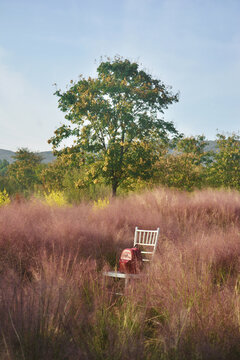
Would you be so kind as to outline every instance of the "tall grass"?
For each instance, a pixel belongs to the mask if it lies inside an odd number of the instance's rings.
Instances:
[[[94,208],[88,204],[69,207],[48,206],[36,201],[17,202],[0,208],[0,359],[176,359],[240,359],[240,194],[236,192],[204,191],[187,194],[161,189],[157,190],[112,201],[105,207]],[[106,280],[102,276],[102,268],[114,268],[122,248],[132,245],[135,226],[152,229],[160,226],[161,234],[157,253],[152,264],[144,269],[144,277],[131,283],[124,296],[114,295],[122,285],[121,281]]]

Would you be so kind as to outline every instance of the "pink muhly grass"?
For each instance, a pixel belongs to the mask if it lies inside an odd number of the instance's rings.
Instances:
[[[189,194],[160,189],[150,192],[112,200],[106,208],[96,210],[86,204],[70,207],[50,207],[37,202],[28,202],[10,205],[0,209],[0,340],[2,347],[0,357],[8,359],[22,358],[49,359],[133,359],[239,359],[240,352],[240,193],[206,190]],[[116,292],[123,291],[121,282],[103,279],[101,272],[102,268],[114,268],[122,248],[132,246],[135,226],[148,229],[161,229],[158,251],[152,264],[144,269],[145,276],[140,280],[132,282],[123,297],[115,296]]]

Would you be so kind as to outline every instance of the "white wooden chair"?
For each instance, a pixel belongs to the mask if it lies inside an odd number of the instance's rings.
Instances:
[[[159,235],[160,229],[154,230],[141,230],[137,227],[135,228],[134,243],[134,247],[137,246],[141,250],[142,258],[143,256],[143,261],[148,262],[152,260],[154,255],[156,251]],[[125,279],[125,289],[126,289],[129,279],[135,279],[139,278],[143,275],[141,274],[130,274],[122,273],[118,271],[111,271],[107,272],[103,272],[103,276],[111,277],[116,278],[121,278]]]
[[[144,261],[148,262],[151,261],[156,251],[159,235],[160,230],[158,227],[157,230],[141,230],[136,227],[135,230],[134,243],[134,247],[137,246],[140,248],[142,256]]]

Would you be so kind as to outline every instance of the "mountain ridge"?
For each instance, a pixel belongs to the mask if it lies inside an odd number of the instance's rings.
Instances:
[[[7,160],[10,164],[14,162],[15,161],[13,157],[15,154],[15,152],[10,150],[0,149],[0,160]],[[56,156],[53,155],[52,151],[44,151],[40,152],[36,152],[36,154],[38,154],[42,156],[43,158],[42,163],[49,163],[56,159]],[[215,152],[217,148],[217,142],[213,140],[207,140],[208,144],[207,146],[206,144],[206,151],[213,151]]]
[[[10,164],[14,162],[16,160],[12,157],[16,154],[15,152],[10,150],[0,149],[0,160],[7,160]],[[56,158],[53,154],[52,151],[44,151],[40,152],[36,152],[36,154],[41,155],[43,159],[42,162],[43,163],[47,163],[51,162]]]

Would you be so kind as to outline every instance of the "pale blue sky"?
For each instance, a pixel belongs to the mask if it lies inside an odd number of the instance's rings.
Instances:
[[[172,86],[174,91],[180,91],[180,101],[169,108],[165,114],[165,119],[174,121],[176,127],[187,135],[205,134],[209,139],[214,139],[217,132],[237,132],[240,128],[240,0],[87,0],[0,0],[0,148],[14,150],[20,147],[27,147],[32,150],[50,150],[47,140],[64,119],[63,114],[57,109],[57,98],[53,96],[54,88],[52,84],[57,83],[60,88],[64,89],[71,79],[77,80],[79,74],[86,76],[95,74],[96,65],[95,59],[99,60],[102,55],[113,56],[118,54],[131,60],[138,60],[146,70],[167,84]]]

